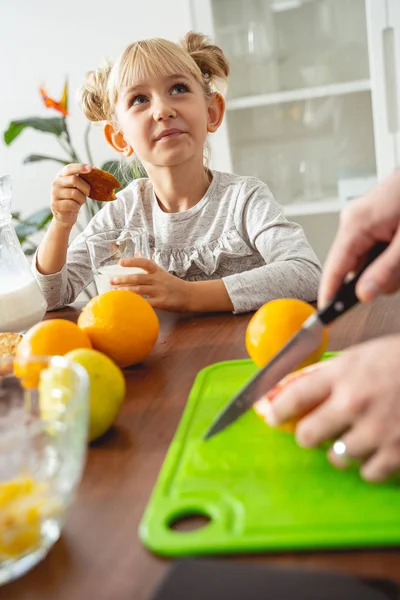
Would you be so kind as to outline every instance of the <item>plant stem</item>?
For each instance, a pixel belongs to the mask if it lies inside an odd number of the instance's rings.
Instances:
[[[89,140],[89,136],[91,128],[91,123],[88,123],[85,129],[84,138],[84,142],[89,164],[93,165],[93,159],[90,148]]]
[[[67,153],[68,157],[71,162],[74,162],[74,158],[71,153],[70,148],[66,145],[64,143],[62,138],[58,136],[57,135],[57,139],[59,143],[63,150]]]
[[[67,123],[66,118],[67,117],[63,117],[64,124],[64,128],[68,145],[70,149],[71,155],[73,159],[74,162],[81,162],[72,145]]]
[[[88,223],[94,216],[96,212],[93,205],[93,201],[89,198],[87,198],[85,205],[85,207],[87,215],[87,219]]]

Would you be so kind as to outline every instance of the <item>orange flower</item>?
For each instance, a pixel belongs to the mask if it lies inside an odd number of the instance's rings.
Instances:
[[[52,98],[48,96],[44,88],[40,86],[40,92],[44,103],[46,107],[52,108],[56,110],[65,116],[68,116],[68,84],[65,80],[62,96],[60,101],[57,101]]]

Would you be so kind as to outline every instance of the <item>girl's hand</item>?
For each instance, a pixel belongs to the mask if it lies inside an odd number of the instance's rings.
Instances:
[[[325,441],[339,439],[344,442],[348,458],[358,459],[361,463],[361,474],[364,479],[372,481],[383,480],[400,470],[400,335],[371,341],[352,348],[336,358],[331,359],[314,371],[288,385],[269,404],[268,423],[274,427],[306,413],[296,426],[296,438],[299,444],[306,447],[314,447]],[[346,468],[346,458],[337,456],[331,449],[328,454],[329,460],[339,468]]]
[[[147,273],[131,274],[112,278],[111,282],[117,289],[126,289],[146,297],[151,305],[155,308],[171,311],[183,311],[188,310],[189,294],[189,290],[190,282],[184,281],[160,268],[156,263],[149,259],[143,258],[125,258],[120,260],[120,265],[127,267],[138,267],[144,269]]]
[[[56,178],[52,183],[51,198],[50,207],[56,222],[64,228],[71,229],[77,220],[80,208],[86,201],[86,197],[90,192],[90,188],[89,184],[79,177],[79,173],[89,173],[92,169],[91,165],[79,164],[69,164],[63,168]]]

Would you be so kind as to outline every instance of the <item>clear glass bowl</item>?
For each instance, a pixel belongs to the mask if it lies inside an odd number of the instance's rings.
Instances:
[[[59,537],[65,521],[66,510],[73,500],[75,490],[81,478],[86,454],[88,427],[88,402],[89,384],[87,372],[81,366],[62,357],[48,357],[17,359],[6,357],[0,359],[0,585],[19,577],[41,560]]]

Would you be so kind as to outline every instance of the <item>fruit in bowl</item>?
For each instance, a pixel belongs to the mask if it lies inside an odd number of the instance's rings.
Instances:
[[[52,519],[56,519],[64,512],[62,504],[52,493],[49,485],[28,475],[20,475],[10,480],[0,483],[0,562],[15,558],[40,548],[42,540],[42,525]]]
[[[81,477],[86,453],[88,426],[88,405],[89,383],[87,374],[81,366],[58,356],[0,357],[0,372],[7,372],[0,378],[0,585],[20,576],[43,558],[60,535],[64,524],[66,511],[73,499],[75,490]],[[53,398],[53,411],[41,410],[47,394]],[[35,377],[27,377],[27,373],[35,373]]]

